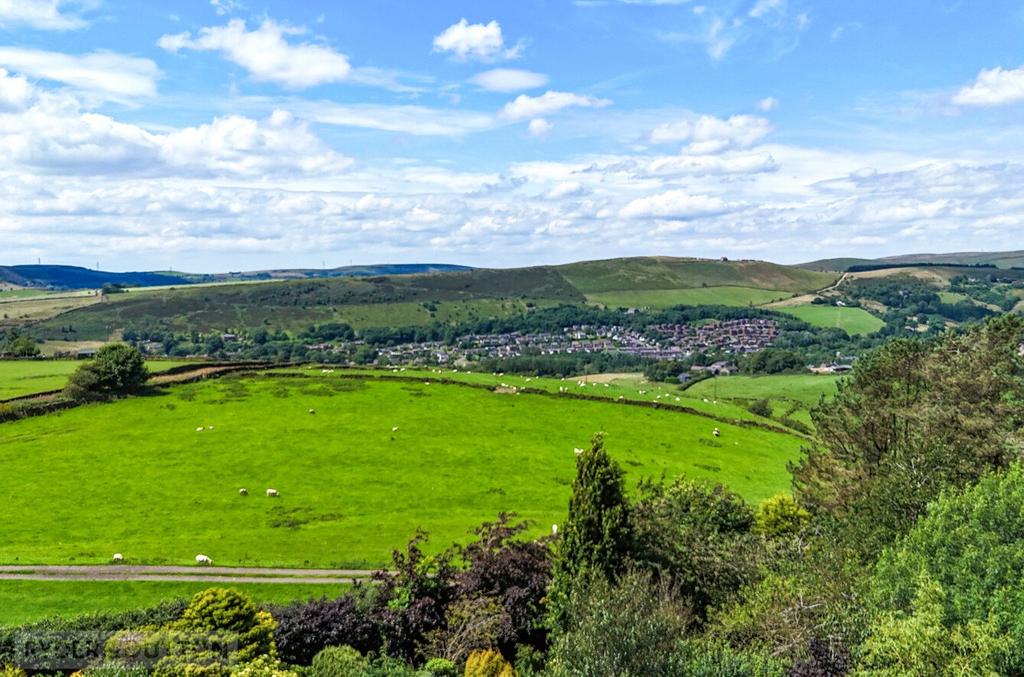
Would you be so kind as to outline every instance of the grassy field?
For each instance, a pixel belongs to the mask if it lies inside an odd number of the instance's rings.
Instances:
[[[792,418],[805,424],[810,424],[809,409],[818,403],[822,396],[830,397],[835,394],[839,376],[809,374],[805,375],[744,376],[733,376],[710,379],[696,383],[687,390],[685,394],[695,398],[713,398],[744,407],[759,399],[767,399],[773,407],[773,418]]]
[[[0,524],[0,563],[100,563],[119,551],[135,563],[190,564],[198,551],[225,565],[378,566],[420,526],[431,532],[437,548],[463,538],[473,526],[507,509],[535,521],[537,534],[564,518],[574,466],[573,448],[586,446],[593,432],[605,430],[608,450],[625,466],[631,485],[642,477],[685,474],[723,481],[754,502],[788,487],[786,463],[798,456],[800,437],[726,424],[700,416],[618,404],[500,393],[440,383],[356,381],[320,375],[308,378],[256,377],[211,381],[174,387],[164,394],[90,406],[0,425],[0,458],[5,519]],[[277,500],[262,496],[268,486],[282,492]],[[238,496],[240,486],[251,489],[250,497]],[[711,436],[714,426],[722,429],[721,439]]]
[[[21,295],[20,291],[0,293],[0,327],[39,321],[53,318],[63,313],[93,305],[99,304],[101,298],[91,291],[50,293],[35,291],[28,295]],[[4,294],[15,294],[9,297]]]
[[[587,295],[617,291],[654,290],[700,288],[705,284],[709,286],[734,286],[786,291],[790,293],[814,291],[828,286],[838,278],[836,274],[819,272],[760,261],[729,261],[659,257],[642,257],[573,263],[555,267],[575,288]]]
[[[587,294],[587,301],[601,304],[607,307],[638,307],[665,308],[677,305],[697,305],[754,306],[779,300],[789,297],[791,293],[782,291],[730,286],[704,287],[688,289],[666,289],[623,291],[615,291]]]
[[[0,400],[59,389],[65,385],[68,377],[84,361],[72,360],[0,360]],[[187,363],[178,361],[159,360],[147,362],[150,371],[157,372]],[[0,440],[4,436],[0,432]]]
[[[72,581],[9,581],[0,581],[0,626],[19,624],[57,615],[68,617],[94,612],[111,612],[147,607],[164,600],[187,598],[202,590],[216,586],[208,582],[164,582],[106,581],[94,582]],[[260,604],[284,603],[304,599],[339,596],[344,588],[340,586],[321,584],[233,584],[223,586],[243,591]]]
[[[836,327],[842,329],[851,335],[868,334],[878,330],[884,326],[884,322],[880,319],[860,308],[808,304],[799,306],[778,308],[778,310],[794,316],[815,326],[826,327]]]

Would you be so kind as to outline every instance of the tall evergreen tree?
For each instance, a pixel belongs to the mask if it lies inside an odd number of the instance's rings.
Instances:
[[[570,501],[568,517],[561,540],[557,547],[551,587],[549,593],[552,626],[556,632],[565,630],[569,621],[566,611],[566,604],[574,585],[594,577],[599,577],[614,583],[625,568],[631,548],[632,536],[629,520],[629,507],[625,494],[622,468],[608,455],[604,447],[602,434],[597,434],[593,439],[591,448],[578,455],[576,476]]]

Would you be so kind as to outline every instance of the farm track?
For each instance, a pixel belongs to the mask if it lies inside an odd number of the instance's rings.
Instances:
[[[286,568],[167,566],[110,564],[105,565],[0,565],[0,580],[65,581],[136,581],[222,583],[313,584],[348,584],[370,581],[374,571],[354,569],[290,569]]]

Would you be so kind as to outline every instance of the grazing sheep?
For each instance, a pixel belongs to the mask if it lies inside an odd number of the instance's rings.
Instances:
[[[268,488],[266,491],[266,496],[269,497],[274,498],[279,497],[279,493],[276,489]]]
[[[118,563],[123,562],[124,558],[122,554],[120,553],[115,553],[112,558],[112,562]]]
[[[393,426],[391,430],[391,432],[396,432],[399,430],[399,426]]]
[[[214,425],[213,427],[212,425],[207,427],[207,430],[214,430]]]
[[[239,491],[239,495],[242,496],[248,496],[248,492],[246,488],[240,488]]]
[[[315,410],[311,408],[308,411],[308,413],[312,415],[315,414]]]
[[[207,556],[202,554],[198,554],[195,558],[197,564],[206,565],[212,565],[212,559]]]
[[[557,535],[558,531],[558,526],[557,524],[553,524],[552,527],[552,535]]]
[[[716,427],[713,431],[713,435],[718,438],[721,434],[720,430]]]
[[[201,432],[205,430],[206,429],[202,426],[198,427],[196,429],[197,432]]]
[[[579,448],[574,448],[574,454],[577,456],[581,455],[584,451],[583,449]]]

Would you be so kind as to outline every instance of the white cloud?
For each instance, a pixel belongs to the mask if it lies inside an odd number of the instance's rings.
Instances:
[[[653,176],[707,176],[737,174],[752,174],[775,171],[779,166],[770,153],[756,153],[724,156],[720,155],[682,155],[657,158],[638,170],[639,174]]]
[[[548,79],[546,75],[527,70],[498,68],[482,72],[470,78],[470,82],[488,91],[509,93],[539,88],[547,85]]]
[[[760,19],[772,13],[784,11],[785,5],[785,0],[758,0],[749,12],[749,16]]]
[[[522,41],[509,49],[505,47],[501,26],[497,21],[493,20],[486,24],[471,24],[463,17],[458,23],[455,23],[433,38],[433,51],[438,52],[448,52],[461,60],[475,59],[482,61],[519,58],[523,49]]]
[[[42,30],[72,30],[82,28],[87,25],[86,21],[76,14],[63,12],[60,6],[70,4],[59,0],[0,0],[0,26],[15,25],[23,25]]]
[[[695,119],[688,119],[659,125],[652,130],[649,136],[651,143],[690,142],[683,152],[696,154],[715,153],[732,148],[744,148],[752,146],[773,130],[771,123],[762,117],[747,115],[736,115],[724,120],[713,116],[703,115]]]
[[[278,109],[265,120],[259,121],[235,115],[219,118],[208,124],[187,128],[165,135],[159,139],[159,156],[170,167],[186,168],[215,175],[262,176],[294,172],[307,175],[314,174],[335,173],[346,170],[353,164],[352,160],[331,151],[302,123],[296,122],[291,114]]]
[[[456,109],[445,109],[414,105],[338,104],[327,102],[296,102],[293,107],[297,113],[318,123],[404,133],[419,136],[450,136],[454,137],[495,128],[498,124],[493,115]]]
[[[553,124],[542,118],[535,118],[530,121],[527,130],[530,136],[539,137],[547,135],[553,128]]]
[[[0,67],[0,111],[21,109],[26,106],[32,93],[33,88],[24,77],[10,74],[4,69]]]
[[[195,38],[188,32],[162,36],[157,44],[165,50],[177,52],[183,49],[220,52],[223,57],[245,68],[255,80],[276,83],[289,88],[299,89],[346,80],[352,69],[347,56],[327,46],[310,43],[290,44],[285,37],[303,34],[304,29],[287,26],[266,18],[257,29],[249,31],[244,20],[234,19],[223,26],[203,27]]]
[[[960,105],[979,106],[994,106],[1018,102],[1024,100],[1024,66],[1015,69],[1007,70],[1000,67],[980,71],[973,84],[963,87],[953,96],[953,102]]]
[[[237,0],[210,0],[210,4],[214,9],[217,15],[224,16],[222,15],[230,14],[245,8],[244,4],[243,4]]]
[[[621,209],[619,213],[622,218],[652,218],[670,220],[686,220],[725,213],[733,208],[719,197],[698,194],[694,195],[684,190],[676,189],[632,200]]]
[[[548,199],[555,200],[567,197],[577,197],[585,195],[587,191],[579,181],[566,181],[556,185],[543,195]]]
[[[606,99],[566,92],[550,91],[536,97],[521,95],[504,106],[501,113],[504,118],[511,120],[520,120],[545,116],[569,107],[583,107],[594,108],[607,106],[612,102]]]
[[[83,93],[110,100],[127,102],[135,98],[156,95],[156,81],[161,75],[155,63],[148,59],[128,56],[112,52],[101,51],[80,55],[75,55],[16,47],[0,47],[0,65],[14,71],[37,79],[57,82]]]
[[[771,112],[778,108],[779,102],[777,98],[771,96],[761,99],[757,103],[757,108],[763,112]]]

